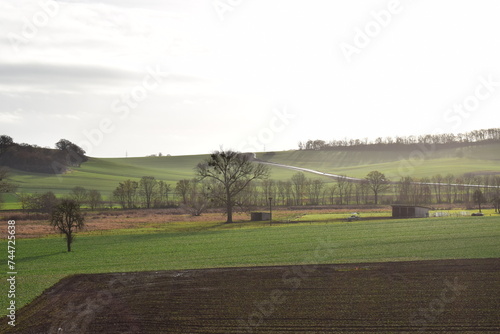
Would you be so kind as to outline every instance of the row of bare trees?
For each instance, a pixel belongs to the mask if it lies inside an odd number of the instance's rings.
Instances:
[[[172,190],[171,185],[162,180],[158,180],[153,176],[143,176],[139,182],[129,179],[119,183],[117,187],[113,192],[113,198],[122,208],[126,209],[137,208],[137,207],[152,208],[166,207],[170,205],[169,199],[169,195]]]
[[[396,201],[400,203],[419,204],[447,203],[448,204],[465,204],[468,206],[474,202],[473,195],[476,190],[480,190],[486,200],[495,203],[500,196],[500,175],[485,175],[481,176],[467,173],[459,176],[451,174],[444,175],[438,174],[428,178],[426,177],[418,179],[407,177],[403,177],[396,185],[395,194],[396,192]]]
[[[273,205],[282,206],[323,205],[340,205],[397,204],[422,205],[445,204],[463,204],[468,207],[478,203],[474,198],[474,192],[479,189],[484,197],[483,203],[497,203],[500,196],[500,176],[496,175],[477,176],[470,173],[458,176],[451,174],[420,178],[404,177],[397,182],[390,182],[382,172],[372,171],[362,180],[354,181],[346,176],[341,176],[328,183],[322,178],[308,178],[303,172],[297,172],[288,180],[275,180],[267,178],[240,186],[237,193],[232,196],[232,206],[245,209],[257,206],[268,206],[271,199]],[[225,200],[227,193],[223,183],[211,178],[199,178],[179,180],[174,187],[149,175],[139,181],[127,180],[120,183],[113,193],[114,201],[124,208],[179,206],[194,215],[199,215],[208,208],[228,206]]]
[[[263,206],[269,205],[270,198],[273,205],[284,206],[321,205],[354,205],[377,204],[391,204],[396,203],[414,205],[454,204],[463,204],[468,207],[478,204],[474,194],[480,191],[483,197],[482,203],[491,203],[497,208],[500,197],[500,176],[494,175],[475,176],[471,174],[465,174],[457,177],[451,174],[444,176],[438,174],[432,177],[419,179],[408,177],[401,178],[398,182],[389,182],[383,173],[372,171],[362,180],[354,182],[346,176],[342,176],[329,183],[320,178],[309,178],[302,172],[295,173],[289,180],[282,180],[264,179],[257,183],[250,184],[243,190],[238,198],[238,205],[242,207]],[[178,182],[175,190],[181,204],[186,207],[193,206],[192,210],[220,204],[216,199],[216,194],[222,190],[217,188],[217,184],[194,180],[182,180]],[[199,196],[211,200],[207,201],[201,200]]]
[[[328,142],[323,140],[309,140],[305,142],[299,142],[298,146],[300,150],[324,150],[342,147],[357,147],[373,145],[413,145],[420,144],[427,145],[462,144],[488,142],[500,142],[500,128],[485,129],[477,130],[456,134],[451,133],[414,136],[379,137],[374,140],[368,140],[368,138],[360,139],[351,139],[333,140]]]
[[[19,200],[22,210],[29,212],[35,212],[50,213],[61,202],[51,190],[43,193],[18,193],[16,194]],[[92,210],[100,209],[105,205],[100,191],[93,189],[89,190],[83,187],[75,186],[62,200],[72,200],[79,204],[77,205],[87,206]]]

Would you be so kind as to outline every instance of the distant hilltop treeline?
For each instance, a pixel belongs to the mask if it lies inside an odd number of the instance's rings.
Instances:
[[[55,149],[41,147],[24,143],[19,144],[14,142],[12,138],[6,135],[0,135],[0,166],[5,166],[11,168],[29,172],[56,174],[60,174],[66,172],[69,167],[79,166],[84,162],[88,160],[83,149],[66,139],[62,139],[55,144]]]
[[[451,133],[437,134],[430,134],[417,136],[413,136],[379,137],[372,141],[367,138],[363,139],[353,139],[333,140],[329,142],[322,140],[309,140],[305,142],[298,142],[299,150],[325,150],[339,148],[355,148],[379,146],[382,147],[407,146],[418,145],[444,145],[452,147],[455,146],[457,147],[480,143],[496,143],[500,142],[500,128],[492,128],[490,129],[485,129],[456,134]]]

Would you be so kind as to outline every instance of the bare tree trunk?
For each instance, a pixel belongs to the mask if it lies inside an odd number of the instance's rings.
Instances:
[[[67,251],[70,252],[71,252],[71,251],[72,235],[70,234],[66,234],[67,247]]]
[[[231,204],[229,202],[227,205],[227,219],[226,223],[233,223],[233,209]]]
[[[226,189],[226,194],[227,204],[226,209],[227,207],[227,219],[226,223],[232,223],[233,221],[233,210],[232,197],[229,189]]]

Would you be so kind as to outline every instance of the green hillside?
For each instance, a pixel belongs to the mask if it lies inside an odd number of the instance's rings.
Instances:
[[[51,191],[58,195],[68,194],[74,186],[82,186],[88,189],[96,189],[102,192],[104,196],[108,196],[117,187],[118,183],[127,179],[139,180],[143,176],[153,176],[159,180],[163,180],[175,187],[175,183],[182,179],[190,179],[195,177],[195,168],[197,164],[207,157],[207,155],[194,155],[190,156],[147,157],[139,158],[93,158],[79,167],[73,167],[70,172],[60,175],[37,173],[32,173],[16,170],[11,170],[11,180],[19,186],[18,192],[33,193]],[[281,168],[272,168],[272,177],[280,179],[290,178],[295,172]],[[6,195],[5,200],[7,209],[12,208],[17,199],[14,195]]]
[[[312,169],[327,173],[347,175],[347,176],[363,178],[371,171],[376,170],[380,171],[393,180],[398,180],[401,176],[424,177],[430,177],[439,173],[444,175],[451,173],[458,175],[470,172],[480,174],[500,173],[500,144],[484,144],[455,148],[436,148],[432,150],[426,150],[418,148],[403,147],[399,149],[391,149],[374,146],[367,149],[342,149],[317,151],[313,150],[291,151],[264,153],[257,155],[260,159],[276,163]]]
[[[54,175],[35,173],[30,173],[14,170],[12,180],[20,186],[20,190],[26,192],[38,192],[51,190],[56,193],[63,194],[69,192],[72,187],[77,186],[83,186],[89,189],[94,188],[104,192],[110,192],[117,186],[118,182],[128,179],[138,179],[143,176],[154,175],[157,179],[168,181],[174,183],[182,179],[194,177],[194,168],[199,161],[204,157],[200,156],[178,156],[176,157],[155,157],[133,158],[92,158],[87,162],[63,175]]]
[[[482,144],[456,148],[438,148],[428,154],[419,149],[405,147],[394,149],[373,146],[368,149],[343,149],[319,151],[309,150],[257,153],[258,158],[267,161],[317,170],[323,172],[363,178],[371,171],[378,170],[393,180],[397,180],[402,176],[420,177],[451,173],[458,175],[469,172],[481,174],[500,173],[500,144]],[[11,178],[19,187],[18,192],[30,193],[52,191],[58,195],[67,194],[74,186],[82,186],[88,189],[99,189],[105,197],[109,196],[119,182],[130,178],[138,180],[143,176],[153,176],[159,180],[163,180],[173,185],[179,180],[194,178],[194,167],[206,157],[206,155],[192,155],[188,156],[178,156],[131,158],[92,158],[87,162],[63,175],[55,175],[12,170]],[[288,180],[296,171],[279,167],[272,167],[271,178],[278,180]],[[5,197],[6,203],[4,208],[8,209],[16,206],[17,199],[13,194]],[[425,160],[414,160],[425,154]],[[333,181],[330,177],[325,181]]]

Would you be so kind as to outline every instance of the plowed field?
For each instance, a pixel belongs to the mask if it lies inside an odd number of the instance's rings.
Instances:
[[[415,332],[438,333],[500,333],[500,259],[473,259],[408,262],[264,267],[125,273],[119,274],[77,275],[63,279],[30,304],[18,311],[15,330],[6,324],[5,317],[0,326],[0,332],[26,333],[288,333],[322,334],[327,333],[396,333]]]

